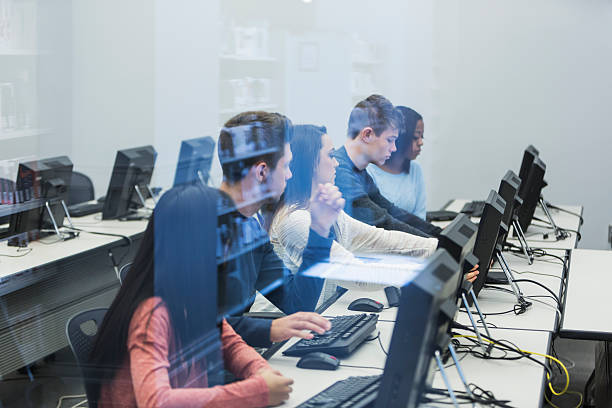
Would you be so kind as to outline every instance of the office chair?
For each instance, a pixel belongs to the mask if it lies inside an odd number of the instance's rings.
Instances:
[[[94,188],[93,184],[91,180],[88,176],[84,174],[79,172],[73,171],[69,191],[69,195],[67,204],[68,206],[88,201],[93,200],[95,196],[94,193]]]
[[[0,196],[5,192],[10,192],[15,193],[15,191],[16,183],[13,181],[8,179],[2,178],[0,178]],[[0,217],[0,225],[9,223],[10,216],[6,216],[4,217]],[[0,197],[0,202],[2,201],[2,197]]]
[[[85,382],[93,380],[87,370],[87,363],[91,352],[93,348],[96,334],[103,321],[107,308],[100,308],[85,311],[78,313],[69,319],[66,326],[66,333],[68,342],[80,368]],[[83,324],[92,321],[95,326],[95,333],[88,333],[83,330]],[[90,400],[89,395],[87,400]]]
[[[130,269],[132,265],[132,262],[126,264],[121,267],[119,273],[120,281],[121,285],[124,281],[126,276]]]

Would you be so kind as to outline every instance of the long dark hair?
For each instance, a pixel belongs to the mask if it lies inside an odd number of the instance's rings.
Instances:
[[[398,131],[398,137],[396,141],[396,146],[397,150],[390,155],[389,162],[401,160],[402,164],[401,169],[402,173],[409,173],[411,160],[405,156],[411,149],[414,138],[414,134],[416,127],[418,121],[423,119],[419,113],[408,107],[404,106],[396,106],[396,110],[402,118]]]
[[[280,204],[285,205],[294,206],[298,208],[306,208],[309,202],[312,190],[312,179],[318,165],[320,152],[322,148],[322,136],[327,133],[327,128],[308,124],[304,125],[295,125],[290,145],[293,157],[290,167],[293,177],[288,180],[285,192]]]
[[[143,301],[154,296],[162,299],[156,307],[163,305],[167,308],[172,326],[177,352],[169,357],[171,372],[186,362],[189,366],[211,350],[211,336],[216,338],[217,347],[219,336],[217,310],[216,230],[217,221],[216,214],[217,193],[212,189],[202,186],[199,182],[176,187],[165,193],[157,204],[132,265],[116,297],[110,307],[99,330],[88,365],[90,372],[85,381],[90,407],[96,407],[102,385],[111,381],[128,357],[127,342],[130,323],[134,312]]]

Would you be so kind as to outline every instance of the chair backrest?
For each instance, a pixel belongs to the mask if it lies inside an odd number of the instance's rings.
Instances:
[[[120,277],[120,282],[122,285],[132,265],[131,261],[130,263],[126,264],[122,266],[119,273]]]
[[[93,200],[95,196],[94,192],[94,188],[93,184],[91,180],[88,176],[84,174],[79,172],[73,171],[69,190],[69,194],[68,201],[67,205],[72,205],[88,201]]]
[[[0,204],[6,199],[8,200],[8,196],[9,192],[13,197],[13,201],[16,198],[14,197],[16,184],[15,181],[3,178],[0,178]],[[0,224],[4,224],[9,222],[10,216],[6,216],[4,217],[0,217]]]
[[[94,343],[98,330],[101,325],[108,308],[100,308],[85,311],[78,313],[68,320],[66,327],[66,333],[68,341],[73,353],[82,372],[83,378],[86,384],[90,379],[91,375],[86,370],[87,362],[93,349]]]

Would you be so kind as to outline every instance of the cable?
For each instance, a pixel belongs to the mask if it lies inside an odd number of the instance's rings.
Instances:
[[[560,309],[561,303],[559,297],[550,289],[544,285],[536,281],[528,279],[515,279],[514,282],[515,283],[525,282],[534,284],[541,287],[547,291],[553,296],[557,303]]]
[[[388,352],[385,349],[383,345],[379,334],[377,337],[377,338],[380,346],[383,352],[386,356],[388,356]]]
[[[380,370],[384,371],[384,368],[368,366],[357,366],[351,365],[339,364],[340,367],[356,368],[373,369]]]
[[[458,404],[475,403],[506,408],[513,408],[508,404],[511,400],[497,400],[491,391],[486,390],[473,383],[468,384],[472,393],[472,397],[463,390],[453,390],[456,400],[464,400]],[[443,396],[446,399],[450,398],[448,390],[439,388],[430,388],[425,391],[425,394],[430,394]],[[443,404],[453,404],[453,402],[444,401],[443,399],[434,399],[430,397],[421,397],[421,401],[428,403],[433,402]]]
[[[579,401],[577,405],[573,408],[578,408],[582,407],[583,401],[583,394],[579,392],[575,391],[568,391],[565,393],[573,395],[578,395],[579,397]],[[544,395],[545,399],[550,406],[554,408],[560,408],[549,400],[548,395],[547,397],[546,392]]]
[[[551,378],[551,373],[547,367],[547,375],[548,385],[550,390],[554,395],[558,396],[562,395],[566,393],[569,387],[570,379],[569,373],[566,368],[560,360],[553,356],[545,354],[524,350],[517,347],[516,351],[517,350],[521,352],[521,353],[525,353],[525,358],[528,355],[535,355],[547,358],[557,363],[563,368],[566,379],[566,383],[564,387],[561,391],[557,391],[553,388]],[[496,340],[489,339],[488,336],[481,334],[483,340],[488,342],[492,344],[497,344],[504,345]],[[476,336],[468,335],[456,335],[452,337],[458,337],[477,338]],[[538,362],[540,364],[544,363]],[[538,360],[533,359],[534,361]]]
[[[17,252],[26,251],[26,252],[19,255],[4,254],[0,254],[0,256],[4,257],[15,258],[20,258],[25,256],[32,252],[33,249],[31,247],[29,248],[19,248],[15,251]]]
[[[133,243],[132,239],[128,235],[109,233],[101,232],[85,230],[78,228],[64,225],[63,227],[71,230],[97,235],[114,237],[118,237],[124,239],[128,244],[121,246],[127,247],[127,250],[123,256],[119,260],[116,265],[121,265],[126,257],[129,253]]]
[[[555,209],[561,212],[564,212],[568,214],[573,215],[579,218],[580,220],[580,225],[582,225],[584,221],[583,216],[580,214],[570,211],[564,209],[558,206],[554,205],[549,202],[546,202],[547,206],[550,208]]]
[[[61,408],[62,402],[66,399],[86,398],[86,395],[84,394],[80,394],[82,395],[69,395],[61,396],[58,401],[56,408]],[[84,402],[82,400],[80,403],[75,406],[71,407],[74,408],[78,406]]]
[[[80,402],[72,406],[71,408],[76,408],[83,407],[83,404],[89,402],[87,401],[89,400],[85,399]]]

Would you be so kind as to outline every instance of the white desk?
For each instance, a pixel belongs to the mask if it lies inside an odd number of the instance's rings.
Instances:
[[[563,320],[561,324],[560,335],[564,337],[599,340],[612,340],[612,320],[609,313],[612,309],[612,296],[610,292],[612,285],[612,251],[606,250],[596,250],[574,249],[571,254],[566,301]]]
[[[75,227],[86,230],[125,235],[133,240],[132,248],[124,247],[126,241],[119,237],[100,236],[82,232],[79,237],[66,241],[58,241],[57,237],[52,236],[30,243],[31,252],[20,258],[0,257],[0,375],[11,372],[59,350],[67,345],[65,326],[68,319],[78,312],[97,307],[108,307],[116,293],[119,283],[108,254],[111,249],[117,261],[123,257],[124,264],[131,259],[137,249],[143,232],[146,227],[146,221],[100,221],[100,213],[73,219]],[[15,255],[22,253],[12,247],[8,247],[6,242],[0,242],[0,253]]]
[[[545,373],[543,367],[526,359],[510,361],[500,360],[485,360],[468,355],[461,361],[461,365],[467,378],[468,383],[474,383],[483,388],[492,391],[497,399],[505,399],[510,400],[510,405],[516,407],[537,407],[541,405],[545,378]],[[491,334],[493,338],[509,340],[524,350],[546,354],[551,334],[543,332],[504,330],[492,329]],[[446,369],[451,387],[455,390],[465,390],[454,366]],[[433,388],[446,388],[441,376],[438,372],[433,380]],[[534,356],[537,360],[544,361],[543,357]],[[493,351],[494,355],[501,355],[501,352]]]
[[[554,307],[556,303],[552,298],[535,298],[543,302],[547,302],[548,306],[529,298],[532,304],[525,313],[518,315],[511,313],[500,315],[488,315],[485,320],[496,327],[523,330],[540,330],[554,332],[557,328],[560,317]],[[515,271],[522,273],[514,273],[515,279],[529,279],[540,283],[554,292],[558,297],[561,293],[563,274],[563,267],[559,260],[550,257],[536,258],[533,265],[528,265],[527,261],[519,255],[504,253],[509,265]],[[499,291],[492,288],[483,288],[478,296],[478,301],[483,313],[494,313],[512,310],[516,300],[513,294]],[[525,296],[533,296],[550,295],[546,290],[532,283],[522,282],[517,284]],[[459,311],[457,320],[460,324],[470,325],[468,314]],[[564,256],[564,251],[557,251],[551,250],[550,253],[560,256]],[[529,273],[532,272],[545,274],[553,276],[545,276]],[[512,288],[508,285],[496,285],[508,289]]]
[[[564,240],[556,241],[552,230],[547,228],[538,227],[541,222],[534,220],[525,233],[528,244],[533,248],[570,250],[576,247],[577,241],[577,235],[573,232],[570,233],[570,237]],[[580,220],[577,216],[551,208],[550,213],[558,227],[575,231],[580,231]],[[472,201],[465,199],[455,199],[443,209],[451,211],[460,212],[465,203]],[[565,210],[582,215],[583,207],[579,206],[560,205],[559,207]],[[542,219],[546,219],[546,215],[538,204],[535,211],[534,216]],[[510,234],[508,240],[516,245],[519,245],[519,241]],[[549,238],[545,239],[542,237],[544,233],[548,233]],[[436,225],[446,225],[437,222]],[[476,218],[473,220],[480,220]]]
[[[349,357],[341,360],[341,367],[335,371],[308,370],[296,368],[298,357],[285,357],[281,352],[298,340],[291,340],[269,360],[270,365],[294,380],[293,392],[286,405],[290,407],[296,406],[317,394],[335,382],[351,376],[378,375],[382,373],[387,358],[377,340],[364,343]],[[493,392],[497,398],[511,400],[511,405],[519,407],[539,406],[541,399],[544,376],[544,371],[542,367],[526,359],[512,361],[484,360],[468,355],[460,361],[468,380]],[[524,350],[541,353],[547,353],[551,334],[546,332],[491,329],[492,338],[509,340]],[[382,344],[388,352],[394,323],[388,322],[379,322],[377,328],[380,332]],[[446,370],[454,390],[463,390],[463,386],[454,367],[450,367]],[[440,373],[434,376],[433,386],[437,388],[445,388]],[[461,343],[468,344],[467,339],[461,339]]]

